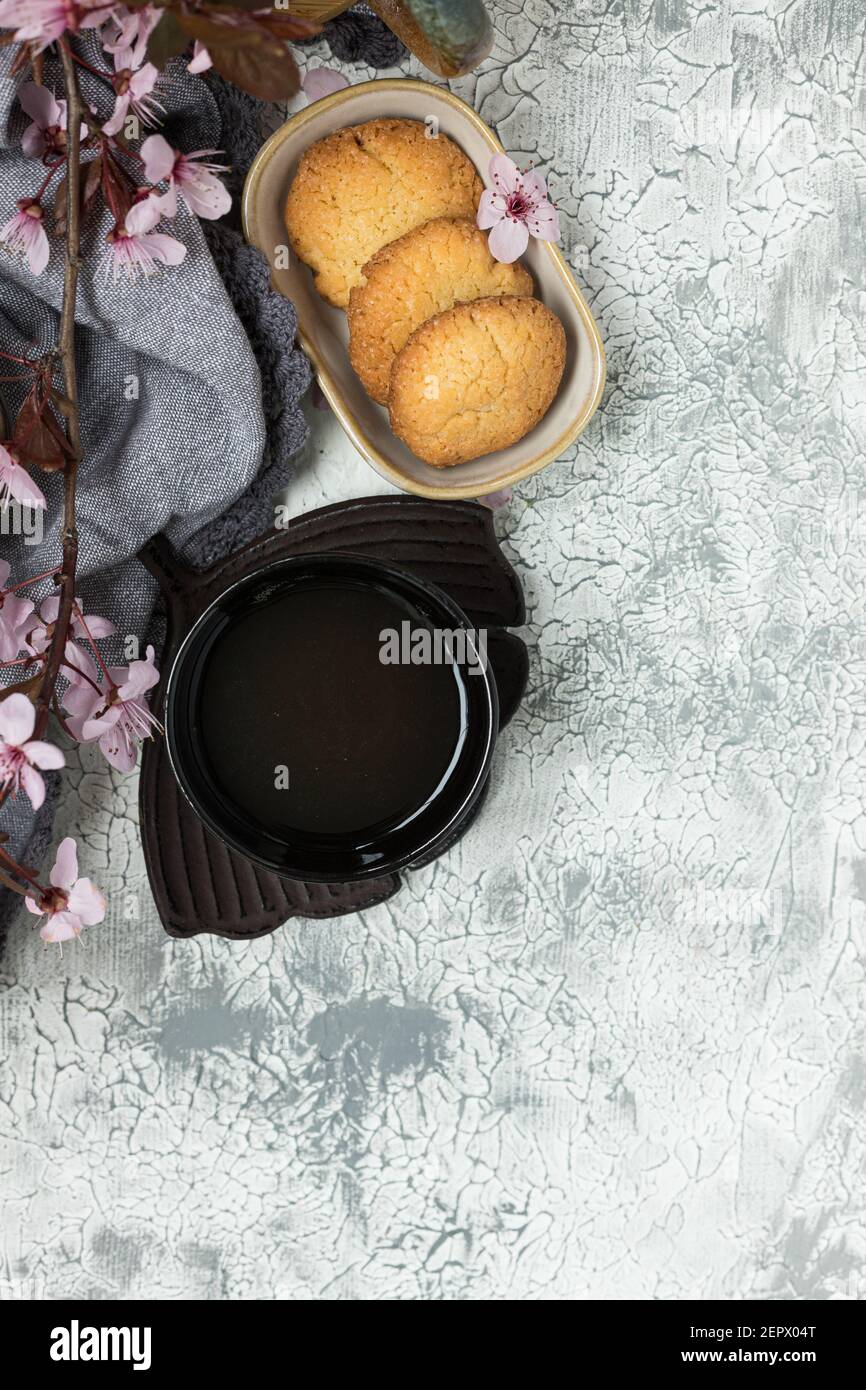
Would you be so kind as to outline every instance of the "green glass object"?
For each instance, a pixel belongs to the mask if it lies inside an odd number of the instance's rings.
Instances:
[[[444,77],[456,77],[472,71],[492,50],[493,31],[483,0],[368,0],[372,7],[423,63],[433,72]]]

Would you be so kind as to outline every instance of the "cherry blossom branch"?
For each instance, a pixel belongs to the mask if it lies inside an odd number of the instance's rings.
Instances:
[[[85,615],[77,603],[74,603],[73,609],[76,620],[84,632],[92,652],[104,676],[109,687],[114,686],[111,674],[88,626]]]
[[[68,41],[60,40],[58,45],[63,66],[67,105],[67,156],[65,272],[57,355],[63,375],[65,429],[70,448],[64,469],[64,496],[62,530],[62,556],[59,574],[59,608],[36,689],[33,737],[38,740],[42,738],[49,720],[54,693],[66,649],[75,598],[78,539],[75,511],[77,472],[81,451],[77,377],[75,359],[75,314],[80,260],[81,154],[82,101],[74,63]],[[18,877],[32,882],[32,875],[3,850],[2,859]],[[1,878],[5,886],[22,892],[4,873]],[[10,783],[0,793],[1,808],[11,791]]]
[[[72,56],[74,62],[94,76],[104,81],[110,86],[112,86],[112,74],[107,70],[97,68],[79,55],[73,53]]]
[[[3,880],[7,887],[11,887],[17,892],[24,894],[35,888],[43,892],[37,874],[25,866],[18,864],[0,845],[0,859],[17,874],[25,879],[32,888],[24,889],[19,885],[13,884],[4,876]]]
[[[5,888],[22,896],[27,896],[32,890],[24,887],[17,883],[4,872],[0,869],[0,882]],[[21,867],[15,863],[15,872],[21,873]]]
[[[75,312],[80,261],[81,166],[80,155],[82,100],[71,49],[67,39],[61,39],[58,46],[63,67],[67,105],[66,256],[59,340],[59,354],[68,408],[65,412],[66,430],[72,453],[64,470],[64,494],[60,591],[60,605],[42,673],[37,697],[34,736],[40,739],[48,722],[53,694],[67,640],[75,597],[78,539],[75,511],[77,472],[81,451],[77,376],[75,358]]]
[[[52,254],[47,225],[52,213],[43,206],[56,175],[66,175],[54,198],[54,233],[65,242],[64,282],[57,342],[37,360],[0,352],[0,364],[10,364],[1,380],[30,382],[9,439],[0,439],[0,496],[37,509],[48,505],[32,476],[35,469],[64,475],[60,565],[7,587],[10,566],[0,558],[0,667],[23,667],[23,679],[0,690],[0,807],[22,790],[37,812],[46,798],[42,771],[60,768],[65,760],[61,750],[43,738],[52,715],[71,739],[97,744],[110,765],[124,774],[133,770],[139,743],[161,729],[145,698],[159,679],[152,646],[126,668],[108,668],[95,639],[114,633],[110,620],[81,612],[75,600],[79,544],[75,510],[78,469],[82,454],[75,354],[75,321],[83,219],[94,205],[107,207],[115,220],[103,255],[107,278],[150,276],[158,266],[179,266],[188,248],[157,226],[176,217],[180,199],[198,217],[216,219],[228,212],[232,198],[218,177],[226,168],[209,160],[210,151],[182,154],[160,134],[149,134],[137,151],[138,125],[159,126],[162,107],[153,91],[163,67],[194,45],[189,71],[202,72],[210,66],[259,98],[284,101],[298,89],[299,76],[286,42],[315,35],[319,27],[252,0],[131,0],[113,6],[108,0],[0,0],[3,28],[0,43],[19,42],[11,73],[33,70],[17,97],[30,120],[21,146],[42,165],[35,193],[17,200],[17,211],[0,229],[0,244],[25,259],[35,277],[45,272]],[[45,918],[39,932],[44,941],[64,942],[105,918],[105,899],[88,879],[79,877],[75,841],[62,840],[46,887],[1,845],[9,838],[0,834],[0,885],[26,897],[29,910]],[[113,90],[113,109],[105,117],[84,106],[78,81],[84,71]],[[115,70],[104,70],[73,49],[75,33],[94,26]],[[62,65],[65,102],[43,88],[44,51],[56,52]],[[39,610],[19,591],[52,576],[56,589]]]
[[[6,593],[12,593],[36,583],[47,578],[52,578],[60,572],[60,565],[24,579],[13,585],[6,586]]]

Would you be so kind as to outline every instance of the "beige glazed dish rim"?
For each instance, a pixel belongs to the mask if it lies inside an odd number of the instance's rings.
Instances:
[[[553,462],[578,438],[596,411],[605,386],[606,362],[603,345],[596,323],[562,253],[553,243],[543,242],[539,248],[555,266],[597,354],[598,368],[595,388],[561,438],[536,457],[505,471],[487,483],[428,487],[405,474],[374,446],[346,403],[338,383],[329,372],[298,314],[298,340],[312,363],[324,395],[356,449],[373,468],[403,490],[430,499],[456,500],[479,497],[508,487],[528,477]],[[374,88],[380,91],[435,92],[436,97],[460,113],[483,138],[493,154],[506,152],[495,133],[468,103],[448,90],[420,79],[377,79],[347,87],[317,101],[289,118],[262,146],[249,169],[242,194],[242,220],[245,237],[271,261],[267,250],[258,234],[256,204],[261,182],[269,163],[284,141],[327,110],[351,104],[355,97]],[[272,275],[273,288],[281,292]]]

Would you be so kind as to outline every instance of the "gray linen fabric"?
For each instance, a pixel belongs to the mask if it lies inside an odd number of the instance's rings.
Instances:
[[[79,482],[80,591],[88,609],[112,618],[119,631],[112,658],[122,660],[121,639],[130,633],[146,641],[156,586],[133,556],[148,538],[162,529],[196,563],[207,563],[264,527],[272,513],[272,495],[286,482],[288,461],[305,442],[306,428],[299,402],[310,381],[309,363],[294,346],[296,323],[293,307],[270,290],[266,266],[232,225],[204,225],[182,210],[176,232],[189,249],[183,265],[134,284],[106,282],[99,270],[109,218],[88,225],[77,314],[77,343],[84,455]],[[229,180],[236,192],[249,159],[261,141],[261,104],[227,88],[218,78],[195,79],[176,61],[159,86],[167,113],[162,132],[180,148],[223,147],[235,166]],[[24,264],[0,255],[0,347],[11,353],[33,355],[55,343],[62,290],[62,248],[59,243],[46,273],[36,281]],[[19,83],[9,78],[9,50],[0,54],[0,217],[38,185],[38,166],[20,156],[20,134],[25,123],[14,100]],[[23,537],[2,536],[0,553],[11,562],[15,580],[58,563],[62,480],[39,475],[49,505],[43,546],[27,546]],[[35,821],[23,797],[0,811],[0,824],[15,855],[37,864],[49,840],[56,776],[45,806]],[[0,394],[11,417],[20,405],[24,386],[2,384]],[[18,905],[0,898],[0,927]],[[46,80],[60,92],[60,75],[49,62]]]

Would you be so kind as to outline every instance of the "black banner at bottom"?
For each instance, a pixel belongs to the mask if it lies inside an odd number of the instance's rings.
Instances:
[[[4,1331],[20,1347],[26,1338],[29,1368],[54,1380],[111,1375],[220,1374],[269,1372],[273,1359],[300,1354],[308,1358],[317,1342],[308,1341],[309,1317],[292,1304],[277,1302],[6,1302],[0,1305]],[[789,1371],[799,1376],[837,1371],[854,1364],[863,1336],[862,1302],[841,1300],[837,1302],[576,1302],[568,1321],[567,1342],[575,1371],[602,1363],[610,1373],[667,1374],[678,1370],[692,1377],[717,1369],[747,1373]],[[344,1343],[337,1334],[345,1313],[333,1309],[328,1316],[338,1324],[329,1334],[322,1356],[322,1373],[332,1375],[339,1366],[341,1351],[357,1365],[360,1352],[370,1348],[370,1332]],[[508,1349],[508,1370],[519,1370],[521,1336],[514,1325],[508,1338],[492,1342],[483,1336],[476,1340],[478,1359],[489,1375],[491,1352]],[[536,1338],[524,1342],[526,1362],[531,1366]],[[373,1335],[380,1355],[385,1350],[379,1328]],[[405,1327],[401,1319],[391,1324],[398,1338]]]

